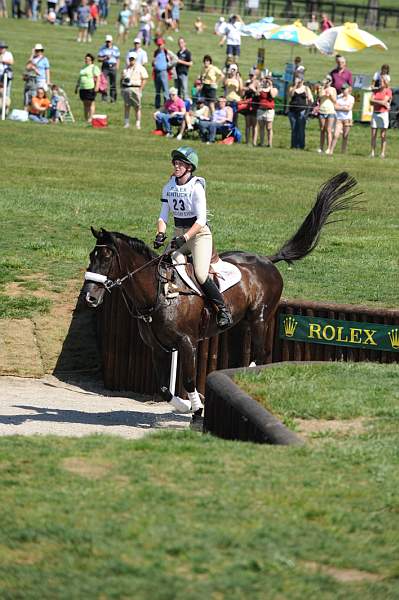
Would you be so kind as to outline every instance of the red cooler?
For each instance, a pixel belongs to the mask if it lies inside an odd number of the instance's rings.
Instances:
[[[104,128],[108,126],[107,115],[98,114],[94,114],[92,118],[92,126],[96,128]]]

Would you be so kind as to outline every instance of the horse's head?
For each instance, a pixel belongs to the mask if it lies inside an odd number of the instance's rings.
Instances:
[[[88,305],[93,308],[97,308],[102,302],[106,290],[104,283],[113,276],[116,276],[116,270],[118,266],[118,252],[116,240],[112,233],[102,229],[98,231],[91,227],[92,234],[96,239],[96,244],[90,254],[90,262],[85,276],[86,282],[83,288],[83,294]]]

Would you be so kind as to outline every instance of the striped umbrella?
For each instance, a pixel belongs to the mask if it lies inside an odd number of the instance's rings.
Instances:
[[[378,38],[364,30],[359,29],[357,23],[348,23],[341,26],[331,28],[323,32],[317,39],[314,45],[324,54],[334,54],[338,52],[356,52],[371,47],[376,47],[382,50],[388,50],[387,46]]]
[[[314,44],[318,36],[312,31],[302,25],[301,21],[297,20],[292,24],[282,26],[277,29],[265,37],[272,41],[280,41],[289,43],[293,45],[299,44],[305,46],[310,46]]]

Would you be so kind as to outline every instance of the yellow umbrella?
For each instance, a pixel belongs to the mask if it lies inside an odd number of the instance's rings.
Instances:
[[[301,21],[297,20],[292,24],[282,26],[272,32],[265,35],[266,39],[273,41],[280,41],[307,46],[314,44],[317,39],[317,35],[312,31],[302,25]]]
[[[348,23],[341,26],[331,28],[323,32],[316,40],[314,44],[323,54],[333,54],[339,52],[356,52],[371,47],[376,47],[382,50],[387,50],[387,46],[378,38],[364,30],[359,29],[357,23]]]

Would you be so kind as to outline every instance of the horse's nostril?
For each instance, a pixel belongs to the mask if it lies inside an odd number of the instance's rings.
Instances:
[[[89,292],[86,295],[86,302],[92,306],[96,306],[97,304],[97,299],[93,296],[91,296]]]

